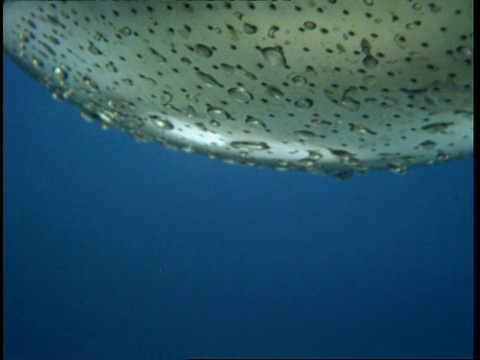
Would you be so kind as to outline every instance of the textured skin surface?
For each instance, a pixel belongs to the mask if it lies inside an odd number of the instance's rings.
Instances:
[[[156,141],[170,147],[242,164],[301,170],[335,175],[340,179],[382,168],[403,174],[411,166],[436,163],[472,154],[473,143],[473,0],[441,1],[339,1],[303,0],[299,1],[233,1],[69,2],[5,2],[5,50],[21,66],[53,92],[55,98],[66,100],[78,106],[84,119],[99,121],[105,129],[113,126],[128,131],[139,141]]]

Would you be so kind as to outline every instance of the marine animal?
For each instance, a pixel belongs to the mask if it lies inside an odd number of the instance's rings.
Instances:
[[[4,2],[4,47],[15,62],[53,92],[53,98],[67,101],[79,107],[83,119],[99,122],[104,129],[114,127],[129,132],[135,140],[159,142],[169,148],[198,153],[233,163],[297,170],[333,175],[341,179],[383,168],[402,174],[413,166],[440,163],[447,160],[471,155],[473,151],[473,0],[366,0],[360,1],[318,0],[236,1],[8,1]]]

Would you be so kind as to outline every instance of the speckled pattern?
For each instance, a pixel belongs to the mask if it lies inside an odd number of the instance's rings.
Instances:
[[[380,168],[404,174],[411,166],[436,163],[472,154],[473,143],[473,0],[391,1],[280,0],[276,1],[102,1],[37,2],[8,1],[4,4],[5,18],[4,32],[6,52],[22,67],[51,90],[55,99],[68,101],[78,106],[84,119],[99,122],[104,129],[116,127],[129,132],[138,141],[156,141],[170,148],[199,153],[228,162],[331,174],[341,179]]]

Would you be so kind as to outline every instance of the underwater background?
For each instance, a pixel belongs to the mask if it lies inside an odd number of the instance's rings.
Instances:
[[[344,181],[303,172],[288,172],[231,165],[197,155],[169,151],[155,143],[138,143],[118,130],[103,131],[97,123],[89,123],[80,118],[79,110],[66,103],[53,100],[50,93],[5,58],[4,182],[5,359],[117,359],[250,358],[401,357],[456,358],[473,356],[473,158],[469,158],[434,166],[415,168],[402,176],[387,172],[375,172]]]

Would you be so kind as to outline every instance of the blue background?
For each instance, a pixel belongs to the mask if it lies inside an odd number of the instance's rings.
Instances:
[[[103,131],[98,124],[82,120],[77,109],[64,102],[53,101],[50,93],[6,59],[5,72],[5,359],[179,359],[187,357],[466,357],[473,356],[473,159],[464,159],[440,165],[413,169],[404,177],[381,171],[343,181],[302,172],[286,172],[229,165],[200,156],[169,151],[157,144],[136,143],[129,135],[115,130]]]

